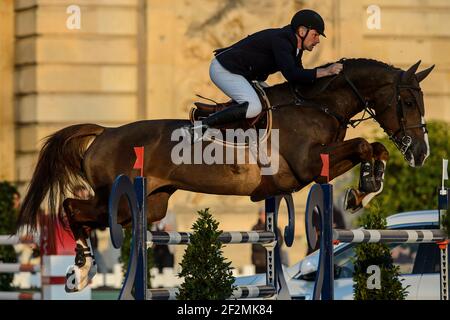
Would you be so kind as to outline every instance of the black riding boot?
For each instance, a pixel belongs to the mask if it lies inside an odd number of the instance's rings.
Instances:
[[[191,126],[190,129],[191,137],[194,137],[193,142],[197,141],[202,137],[195,137],[195,131],[199,129],[199,127],[203,130],[203,129],[207,129],[211,127],[218,126],[237,121],[245,119],[248,107],[248,102],[243,102],[245,103],[231,105],[220,111],[216,112],[212,114],[202,121],[202,124],[199,126],[194,126],[196,127]]]
[[[229,123],[240,120],[245,119],[248,107],[248,102],[245,102],[241,104],[235,104],[228,107],[220,111],[214,113],[202,121],[202,124],[208,127],[212,127]]]

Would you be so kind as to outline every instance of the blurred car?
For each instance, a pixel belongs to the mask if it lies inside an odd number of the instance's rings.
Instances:
[[[409,286],[407,290],[407,300],[440,300],[440,254],[438,246],[433,243],[393,243],[388,245],[391,249],[391,253],[395,265],[400,267],[400,277],[403,287]],[[312,298],[319,255],[317,251],[290,267],[284,267],[284,273],[292,299],[310,300]],[[339,300],[353,300],[353,277],[356,243],[340,243],[334,247],[335,280],[334,285],[334,299]],[[428,210],[400,213],[387,217],[387,229],[439,229],[438,210]],[[264,273],[255,275],[236,278],[235,285],[262,285],[266,283],[266,277]]]

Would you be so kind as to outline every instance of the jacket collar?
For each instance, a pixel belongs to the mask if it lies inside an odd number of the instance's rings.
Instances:
[[[297,48],[297,44],[298,42],[297,37],[291,26],[292,25],[286,25],[286,26],[282,28],[286,33],[287,34],[290,41],[294,46],[296,48]],[[300,51],[302,51],[301,49]],[[296,49],[295,50],[296,52]]]

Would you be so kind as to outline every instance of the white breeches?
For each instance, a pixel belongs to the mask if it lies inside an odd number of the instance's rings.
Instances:
[[[259,97],[252,86],[243,76],[236,74],[230,72],[223,67],[215,57],[211,62],[209,70],[211,81],[229,97],[239,103],[248,102],[248,107],[246,115],[246,118],[255,118],[262,110],[262,106]]]

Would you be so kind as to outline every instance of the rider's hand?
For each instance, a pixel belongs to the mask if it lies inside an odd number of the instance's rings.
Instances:
[[[328,69],[329,75],[333,75],[338,74],[342,71],[343,67],[343,64],[339,63],[335,63],[325,68]]]
[[[343,67],[344,66],[340,63],[335,63],[325,68],[318,68],[317,71],[317,78],[338,74],[342,71]]]

